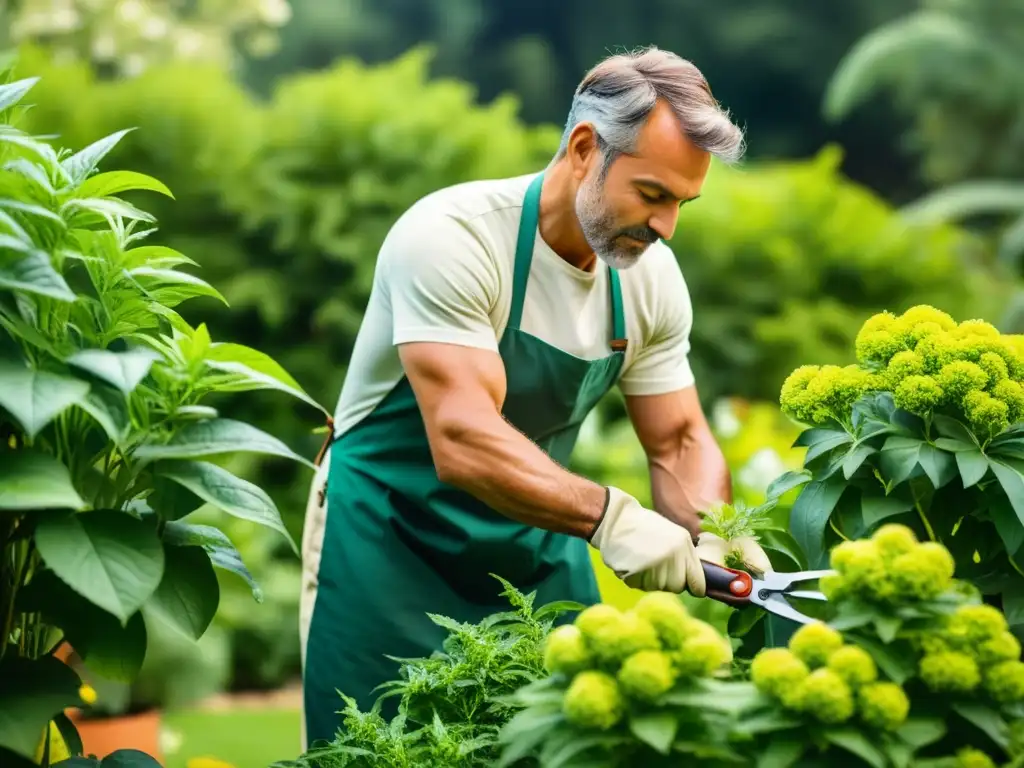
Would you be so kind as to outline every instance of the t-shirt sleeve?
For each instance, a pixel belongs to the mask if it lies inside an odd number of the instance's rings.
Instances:
[[[387,293],[393,320],[392,344],[397,345],[414,342],[438,342],[498,351],[497,339],[490,315],[499,293],[499,274],[491,254],[474,233],[463,224],[446,214],[429,210],[410,211],[395,224],[382,247],[378,265],[383,290]]]
[[[641,325],[646,327],[644,344],[620,378],[619,387],[623,394],[639,396],[664,394],[691,387],[695,382],[689,359],[692,318],[692,303],[683,275],[673,254],[667,251],[647,278],[651,281],[644,287],[646,311],[640,319]]]

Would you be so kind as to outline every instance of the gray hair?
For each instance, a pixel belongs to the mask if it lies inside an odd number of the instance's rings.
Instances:
[[[556,159],[565,154],[571,132],[581,122],[592,122],[598,135],[598,144],[604,155],[604,172],[619,153],[628,153],[635,150],[638,134],[660,98],[665,100],[673,110],[685,135],[698,147],[730,165],[740,161],[746,151],[743,131],[731,121],[729,114],[715,99],[704,76],[693,63],[675,54],[652,47],[608,57],[589,71],[576,89]]]

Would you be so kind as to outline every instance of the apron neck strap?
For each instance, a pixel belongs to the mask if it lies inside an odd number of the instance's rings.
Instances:
[[[509,319],[507,325],[509,329],[519,330],[521,323],[526,289],[531,269],[535,238],[539,217],[539,207],[544,176],[543,172],[535,177],[526,191],[519,226],[516,247],[513,277],[513,289]],[[617,271],[608,267],[608,277],[610,300],[612,311],[612,329],[611,348],[617,352],[625,351],[628,344],[625,329],[625,323],[620,279]]]

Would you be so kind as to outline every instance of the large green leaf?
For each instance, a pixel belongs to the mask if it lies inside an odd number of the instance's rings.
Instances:
[[[1006,721],[1000,716],[998,712],[983,704],[965,701],[952,704],[952,709],[963,718],[983,732],[1004,750],[1009,747],[1010,736]]]
[[[39,77],[30,77],[7,83],[0,85],[0,111],[6,110],[13,106],[17,105],[39,80]]]
[[[934,414],[932,418],[932,423],[936,430],[942,437],[965,443],[970,447],[978,447],[977,441],[973,434],[968,427],[957,419],[941,414]]]
[[[1021,525],[1024,525],[1024,475],[1021,471],[1021,464],[1015,459],[998,459],[990,457],[989,465],[1006,495],[1016,514]]]
[[[237,383],[217,388],[226,391],[243,391],[248,389],[265,388],[276,389],[289,394],[309,404],[329,416],[329,412],[309,396],[287,371],[268,355],[243,345],[230,343],[218,343],[210,346],[206,356],[207,365],[216,370],[237,375],[241,380]]]
[[[886,519],[908,512],[914,508],[914,501],[909,495],[898,490],[890,495],[868,495],[864,493],[861,498],[861,510],[864,524],[867,529],[873,528]]]
[[[96,166],[120,141],[126,135],[134,129],[127,128],[106,136],[92,143],[73,155],[65,159],[62,163],[63,168],[75,185],[83,183]]]
[[[862,733],[857,729],[843,727],[845,728],[835,728],[826,730],[824,734],[826,739],[833,744],[857,756],[873,768],[887,768],[888,762],[883,752]]]
[[[53,268],[50,258],[45,252],[32,250],[23,257],[13,261],[4,260],[0,267],[0,288],[39,295],[62,301],[73,302],[76,298],[64,278]]]
[[[954,454],[964,488],[972,487],[981,481],[987,473],[989,468],[988,459],[978,448],[966,451],[959,451]]]
[[[149,175],[134,171],[119,170],[101,173],[91,176],[82,183],[76,191],[76,196],[82,198],[101,198],[127,191],[137,190],[154,191],[172,198],[174,197],[170,190],[164,183]]]
[[[956,476],[956,462],[951,454],[915,437],[896,435],[887,439],[882,449],[880,459],[880,468],[890,487],[898,485],[907,480],[919,465],[936,489],[942,488]]]
[[[806,484],[813,479],[812,473],[806,470],[801,470],[797,471],[787,471],[771,482],[766,490],[765,494],[768,500],[779,498],[790,491]]]
[[[794,447],[806,447],[807,449],[804,459],[804,464],[808,465],[817,458],[842,445],[852,443],[854,438],[846,431],[822,428],[812,428],[801,433],[794,443]]]
[[[835,475],[827,479],[813,481],[804,487],[793,506],[790,516],[790,532],[805,554],[808,565],[812,568],[822,567],[827,560],[827,553],[824,548],[824,532],[831,515],[847,486],[844,479]]]
[[[989,517],[995,528],[1007,552],[1011,557],[1016,555],[1024,545],[1024,526],[1014,510],[1013,506],[1008,498],[1004,496],[992,499],[989,506]]]
[[[0,453],[0,510],[82,509],[86,504],[74,487],[69,471],[60,461],[49,455],[22,451]]]
[[[141,347],[122,352],[98,349],[85,349],[75,353],[65,361],[70,365],[88,372],[112,385],[126,395],[130,394],[145,377],[158,357],[156,353],[148,348]]]
[[[655,711],[651,712],[634,714],[629,719],[629,726],[631,731],[636,738],[659,753],[665,755],[669,754],[671,746],[679,726],[678,718],[672,711]]]
[[[96,420],[110,439],[120,446],[123,442],[130,426],[130,418],[126,399],[119,391],[103,385],[92,384],[89,394],[77,405]]]
[[[79,594],[118,618],[123,626],[156,590],[163,576],[164,564],[164,550],[153,525],[126,513],[110,510],[97,510],[84,513],[51,515],[41,519],[35,531],[35,542],[41,556],[50,569]]]
[[[102,220],[112,221],[118,218],[130,221],[139,221],[149,223],[155,223],[155,216],[127,202],[115,197],[107,198],[95,198],[73,199],[65,203],[62,209],[65,215],[69,215],[72,226],[83,225],[98,217]]]
[[[0,745],[24,757],[33,758],[39,742],[50,720],[67,708],[83,704],[78,692],[82,682],[72,669],[57,659],[47,656],[33,660],[8,652],[0,662]]]
[[[164,574],[159,586],[145,605],[145,611],[153,613],[190,639],[199,640],[207,630],[217,611],[220,595],[219,583],[209,556],[200,546],[173,546],[165,544],[165,563]]]
[[[8,411],[30,437],[34,437],[59,414],[72,405],[82,402],[90,390],[88,383],[75,378],[32,369],[20,364],[0,359],[0,406]]]
[[[244,563],[239,552],[224,532],[212,526],[185,523],[180,521],[172,521],[165,525],[163,531],[164,542],[173,546],[200,546],[204,549],[213,565],[218,568],[238,575],[248,583],[257,602],[263,603],[263,592]]]
[[[51,571],[45,570],[34,577],[27,591],[30,608],[41,612],[46,620],[61,629],[69,643],[88,665],[90,670],[109,680],[126,683],[133,681],[138,674],[146,655],[147,637],[145,622],[140,612],[133,613],[125,625],[112,615],[80,595]]]
[[[280,533],[288,540],[294,551],[298,550],[281,518],[280,513],[271,498],[262,489],[219,466],[207,462],[189,461],[159,463],[156,469],[159,476],[176,482],[201,499],[235,517],[262,525]]]
[[[188,297],[208,296],[216,299],[226,305],[227,301],[220,292],[199,277],[176,270],[145,266],[132,269],[126,273],[144,289],[148,291],[159,301],[160,291],[170,289],[181,300]]]
[[[281,441],[246,423],[228,419],[211,419],[191,423],[183,427],[167,443],[149,443],[142,446],[135,453],[136,458],[144,460],[177,459],[195,459],[222,454],[246,452],[278,456],[296,461],[314,469],[312,462],[296,454]]]

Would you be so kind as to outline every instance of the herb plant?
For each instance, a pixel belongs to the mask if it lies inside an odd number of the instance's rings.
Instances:
[[[921,539],[944,544],[955,557],[958,577],[973,582],[992,603],[1002,607],[1015,631],[1024,631],[1024,393],[1024,348],[1021,337],[1005,335],[981,319],[959,322],[932,306],[916,306],[898,316],[884,311],[865,321],[854,345],[858,363],[846,366],[803,366],[792,373],[782,387],[780,402],[785,413],[807,426],[796,443],[806,448],[805,469],[779,479],[790,487],[803,486],[791,512],[790,529],[814,568],[825,561],[830,547],[842,540],[863,538],[887,521],[909,525]]]
[[[118,195],[142,191],[171,195],[159,180],[131,171],[97,172],[96,167],[128,131],[107,136],[73,154],[14,127],[34,80],[0,84],[0,746],[0,762],[6,767],[51,762],[65,748],[73,766],[100,764],[80,756],[81,744],[63,709],[87,705],[89,696],[77,673],[53,655],[66,641],[95,675],[123,682],[135,677],[147,652],[147,621],[163,621],[194,640],[205,634],[220,600],[215,567],[231,571],[257,587],[230,540],[217,527],[190,524],[185,517],[205,504],[287,535],[275,504],[260,488],[232,474],[214,458],[239,451],[269,454],[311,465],[279,441],[249,424],[221,417],[207,399],[217,393],[272,388],[312,403],[300,386],[270,358],[244,346],[214,342],[205,326],[192,327],[174,310],[182,301],[201,296],[222,298],[212,286],[178,267],[196,264],[183,254],[153,242],[154,218]],[[156,765],[146,755],[125,752],[121,766]]]
[[[401,659],[398,678],[380,687],[381,695],[368,712],[361,712],[353,699],[342,694],[345,705],[337,737],[329,745],[314,746],[297,761],[277,764],[278,768],[477,768],[493,765],[500,752],[498,732],[519,708],[505,699],[523,685],[544,677],[544,644],[556,622],[566,612],[584,608],[573,602],[556,602],[534,609],[535,593],[524,594],[499,577],[512,610],[492,614],[477,624],[460,623],[436,614],[429,617],[448,632],[441,651],[427,658]],[[387,701],[397,702],[397,714],[389,720],[382,714]]]

